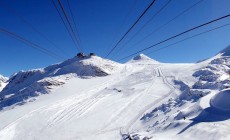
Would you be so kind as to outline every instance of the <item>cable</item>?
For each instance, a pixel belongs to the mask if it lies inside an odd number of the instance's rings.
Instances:
[[[41,32],[36,28],[29,22],[23,18],[20,14],[16,12],[12,9],[8,6],[10,5],[5,4],[7,3],[1,2],[5,5],[5,9],[12,14],[17,17],[23,22],[29,26],[32,30],[38,34],[44,39],[48,42],[54,47],[60,51],[58,52],[63,52],[63,50],[59,48],[56,44],[49,39],[46,35]]]
[[[162,6],[149,20],[135,33],[124,45],[123,44],[121,48],[120,46],[120,48],[116,53],[116,55],[115,58],[121,50],[132,40],[139,34],[137,33],[140,33],[147,25],[148,24],[159,14],[160,14],[160,12],[164,10],[170,3],[172,0],[168,0],[167,3]]]
[[[137,1],[138,0],[133,0],[130,8],[125,17],[123,21],[120,25],[118,29],[122,29],[127,21],[127,20],[129,16],[132,12],[136,5]],[[118,34],[120,31],[116,32],[117,33],[113,32],[112,38],[114,38],[110,46],[114,45],[112,44],[115,43],[115,37],[119,35]],[[104,52],[105,54],[108,50],[109,52],[109,48],[107,47]]]
[[[69,26],[72,33],[74,37],[77,42],[78,46],[78,49],[82,52],[83,52],[82,47],[81,49],[79,40],[76,35],[74,31],[70,21],[66,12],[61,2],[61,0],[58,0],[58,2],[65,17]]]
[[[139,17],[134,23],[122,37],[116,44],[109,52],[105,57],[107,58],[114,50],[125,37],[134,27],[145,14],[152,6],[155,2],[157,0],[153,0],[150,4]]]
[[[76,32],[77,35],[79,40],[79,44],[81,44],[81,40],[80,37],[77,26],[73,13],[71,9],[70,3],[69,0],[67,0],[67,4],[72,18]]]
[[[226,24],[225,24],[221,26],[219,26],[215,28],[208,30],[204,32],[202,32],[198,34],[194,35],[190,37],[188,37],[182,40],[176,42],[172,44],[166,46],[158,49],[151,52],[147,53],[147,55],[157,52],[163,49],[165,49],[169,47],[180,43],[193,38],[207,33],[214,31],[218,29],[225,28],[223,27],[230,26],[230,23]]]
[[[119,60],[118,61],[122,60],[137,54],[144,51],[154,47],[168,41],[180,36],[189,32],[197,29],[212,23],[215,22],[216,22],[223,19],[230,17],[230,14],[223,16],[219,18],[215,19],[200,25],[187,30],[178,34],[168,38],[155,44],[141,50],[127,56]]]
[[[189,7],[174,17],[164,24],[153,31],[144,37],[135,44],[133,45],[135,46],[141,42],[149,37],[159,30],[166,26],[167,25],[181,16],[190,10],[197,5],[204,1],[205,0],[199,0],[199,1]]]
[[[56,59],[61,59],[59,60],[63,59],[62,57],[42,47],[24,38],[20,36],[15,33],[8,31],[2,28],[0,28],[0,32],[4,33],[16,39],[17,40],[18,40],[31,47],[38,50],[43,53],[48,55]]]
[[[158,31],[167,25],[181,16],[190,10],[197,5],[204,1],[205,0],[199,0],[199,1],[192,5],[186,9],[184,10],[180,13],[171,19],[167,22],[156,29],[147,35],[143,38],[141,39],[133,45],[132,46],[132,47],[136,46],[143,41]],[[124,51],[126,51],[125,49]]]
[[[54,1],[55,0],[52,0],[52,4],[54,5],[55,9],[56,10],[58,14],[61,19],[61,20],[65,27],[68,33],[71,38],[71,39],[73,42],[76,48],[79,50],[75,41],[73,37],[66,24],[62,16],[61,15],[60,11],[59,11],[57,6]]]

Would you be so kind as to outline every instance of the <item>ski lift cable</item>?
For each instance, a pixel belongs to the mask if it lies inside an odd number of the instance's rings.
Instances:
[[[174,21],[178,18],[183,15],[190,10],[202,2],[206,0],[199,0],[199,1],[195,3],[181,12],[177,15],[168,21],[164,24],[160,26],[144,37],[138,41],[133,45],[132,46],[132,47],[136,46],[141,43],[141,42],[145,40],[161,29],[172,22],[173,21]],[[125,51],[126,50],[122,51],[125,52]]]
[[[120,25],[118,29],[122,29],[127,21],[129,19],[127,18],[131,16],[130,15],[133,11],[135,8],[137,1],[138,0],[132,0],[132,4],[130,4],[131,6],[129,9],[129,10],[126,15],[124,19]],[[121,31],[122,30],[117,31],[116,33],[114,32],[112,36],[113,40],[111,44],[109,45],[112,46],[115,42],[116,40],[115,39]],[[107,47],[104,52],[105,53],[109,51],[109,47]]]
[[[81,51],[78,47],[78,46],[72,35],[65,22],[56,4],[54,0],[52,0],[52,3],[54,7],[58,14],[58,15],[60,18],[66,29],[68,33],[71,38],[71,40],[72,40],[74,44],[77,49],[77,50]]]
[[[114,57],[116,57],[120,51],[123,51],[121,50],[125,48],[124,47],[134,39],[147,25],[152,21],[153,21],[153,19],[163,11],[170,3],[171,1],[172,3],[172,0],[168,0],[154,15],[138,30],[125,44],[120,47],[120,48],[116,53]]]
[[[61,1],[62,0],[58,0],[58,2],[61,8],[62,12],[64,15],[70,28],[71,33],[72,31],[73,36],[77,42],[79,50],[82,52],[83,52],[82,48],[80,47],[80,43],[74,31],[70,21],[67,14]]]
[[[134,27],[146,13],[153,5],[154,4],[156,0],[153,0],[144,11],[133,24],[126,32],[116,44],[108,53],[105,57],[107,58],[115,49],[126,36]]]
[[[40,51],[41,52],[52,57],[56,59],[58,59],[62,60],[63,58],[57,54],[50,51],[43,47],[39,46],[39,45],[32,42],[25,38],[24,38],[21,36],[15,33],[14,33],[2,28],[0,28],[0,32],[1,32],[16,39],[17,40],[27,45],[28,45],[28,46]]]
[[[199,1],[187,8],[177,15],[164,24],[157,28],[153,31],[141,39],[136,43],[133,45],[135,46],[139,44],[141,42],[145,40],[152,35],[167,25],[170,24],[170,23],[178,18],[183,15],[190,10],[202,2],[206,0],[199,0]]]
[[[159,42],[143,49],[129,55],[125,57],[122,57],[124,58],[117,60],[119,61],[123,60],[137,54],[150,49],[156,46],[166,42],[173,39],[183,35],[187,33],[200,28],[204,26],[206,26],[212,23],[225,19],[229,17],[230,17],[230,14],[228,14],[226,15],[213,20],[207,22],[202,24],[189,29],[173,36]]]
[[[81,45],[81,41],[79,32],[77,27],[76,20],[75,20],[73,12],[72,12],[69,0],[67,0],[67,4],[70,12],[71,17],[73,21],[75,30],[76,30],[76,33],[78,38],[77,38],[79,41],[80,46]]]
[[[230,26],[230,23],[226,24],[225,24],[221,26],[216,27],[212,29],[199,33],[190,37],[188,37],[186,38],[171,44],[164,47],[158,49],[151,52],[147,53],[147,55],[157,52],[163,49],[166,49],[167,48],[175,45],[183,42],[190,39],[197,37],[210,32],[220,29],[225,27]]]
[[[12,14],[17,17],[29,27],[35,32],[48,42],[50,42],[48,43],[54,47],[60,51],[58,52],[63,52],[63,50],[59,47],[44,34],[40,31],[28,21],[21,15],[17,12],[11,8],[10,7],[10,6],[3,2],[1,3],[4,5],[0,5],[1,6],[6,9],[6,10]]]

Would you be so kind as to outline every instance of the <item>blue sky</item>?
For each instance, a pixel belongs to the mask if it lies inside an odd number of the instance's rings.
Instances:
[[[0,27],[16,33],[37,44],[64,57],[62,60],[56,60],[49,56],[31,48],[16,40],[9,37],[4,34],[0,33],[0,74],[8,76],[20,70],[25,70],[43,67],[59,62],[76,55],[77,51],[53,6],[51,0],[22,0],[18,1],[14,0],[0,0],[0,14],[1,18]],[[77,23],[81,41],[81,45],[85,53],[94,52],[98,55],[104,57],[108,52],[135,21],[152,0],[70,0],[75,19]],[[199,0],[172,0],[167,7],[144,28],[133,40],[128,43],[120,53],[116,55],[117,50],[109,57],[113,60],[117,60],[130,54],[190,28],[219,17],[230,13],[229,4],[230,6],[230,0],[205,0],[186,13],[155,33],[147,39],[137,44],[135,44],[146,35],[172,18]],[[162,62],[169,62],[173,63],[180,62],[194,62],[211,57],[230,44],[230,26],[200,36],[160,51],[149,55],[152,58]],[[150,9],[137,25],[117,48],[122,47],[143,24],[165,4],[169,0],[157,0],[153,7]],[[155,49],[163,47],[182,39],[204,31],[230,22],[230,18],[218,22],[210,25],[158,46]],[[6,6],[19,14],[28,22],[34,26],[38,30],[44,34],[53,42],[57,45],[59,49],[53,46],[28,26],[21,19],[10,12]],[[63,3],[67,10],[66,0],[62,0]],[[148,53],[155,50],[151,49],[142,53]],[[121,62],[129,60],[127,59]]]

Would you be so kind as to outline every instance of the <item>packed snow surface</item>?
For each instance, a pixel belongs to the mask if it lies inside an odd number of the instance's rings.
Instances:
[[[174,140],[194,139],[225,140],[230,139],[230,114],[219,111],[229,109],[229,93],[230,79],[228,74],[230,58],[221,54],[199,63],[189,64],[180,64],[160,63],[142,54],[135,57],[125,64],[121,64],[98,57],[83,59],[74,58],[59,64],[53,65],[43,69],[20,72],[14,75],[9,79],[9,83],[0,94],[2,98],[1,103],[2,107],[0,113],[0,139],[3,140],[126,140],[130,139],[139,140],[157,139]]]

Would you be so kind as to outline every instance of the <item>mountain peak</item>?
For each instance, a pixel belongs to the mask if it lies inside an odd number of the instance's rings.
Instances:
[[[221,56],[230,56],[230,45],[228,46],[224,49],[221,51],[219,52],[223,55]]]
[[[31,70],[25,71],[20,71],[11,76],[9,80],[7,81],[9,82],[6,86],[2,91],[0,98],[6,98],[9,94],[13,97],[17,97],[17,95],[22,94],[25,96],[37,96],[38,93],[46,94],[48,91],[54,87],[59,86],[63,84],[70,78],[74,76],[83,77],[101,77],[109,75],[117,72],[122,69],[122,64],[96,56],[92,56],[83,58],[74,57],[63,62],[58,64],[51,65],[45,68]],[[12,103],[16,103],[13,100]]]
[[[148,64],[158,64],[159,62],[143,54],[140,54],[134,57],[134,58],[127,62],[129,63],[133,63]]]
[[[136,56],[132,59],[135,60],[153,60],[151,58],[143,54],[140,54]]]
[[[9,79],[8,78],[1,75],[0,76],[0,82],[5,82]]]

